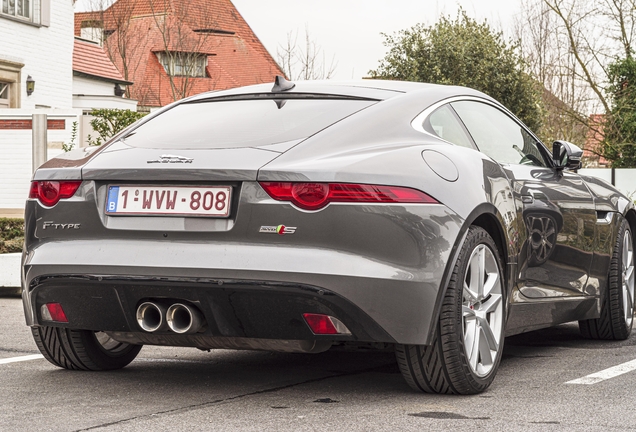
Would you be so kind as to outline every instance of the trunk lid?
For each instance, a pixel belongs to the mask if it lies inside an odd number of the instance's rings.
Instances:
[[[259,169],[276,158],[283,152],[297,144],[301,140],[294,140],[270,146],[235,148],[207,149],[158,149],[131,147],[120,141],[101,152],[88,162],[82,169],[82,179],[87,180],[144,182],[149,181],[155,182],[160,178],[162,182],[181,181],[255,181]]]

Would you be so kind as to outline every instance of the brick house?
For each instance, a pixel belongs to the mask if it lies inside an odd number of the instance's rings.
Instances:
[[[603,157],[598,154],[598,148],[603,140],[604,139],[603,126],[605,116],[601,114],[591,114],[589,120],[589,129],[588,129],[585,143],[583,157],[586,162],[586,167],[593,168],[606,168],[609,166],[609,162]]]
[[[246,85],[273,81],[276,75],[283,75],[280,68],[229,0],[119,0],[103,11],[75,13],[75,35],[99,39],[126,80],[136,82],[130,90],[130,97],[139,101],[139,105],[147,109],[163,106],[184,97],[210,90],[218,90]]]

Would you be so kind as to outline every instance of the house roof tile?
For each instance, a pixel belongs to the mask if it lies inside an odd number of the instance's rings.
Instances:
[[[127,71],[125,77],[135,82],[135,86],[131,87],[131,96],[140,101],[141,106],[163,106],[181,97],[208,91],[272,81],[276,75],[283,75],[280,68],[236,9],[230,0],[119,0],[103,12],[75,13],[75,33],[80,35],[83,22],[100,21],[108,37],[105,44],[120,71]],[[155,53],[163,51],[196,52],[207,56],[206,77],[170,77],[159,62]],[[117,46],[122,40],[128,43],[125,60],[118,52]]]
[[[133,84],[125,80],[119,71],[102,47],[94,43],[86,41],[75,39],[73,53],[73,71],[112,82],[126,84]]]

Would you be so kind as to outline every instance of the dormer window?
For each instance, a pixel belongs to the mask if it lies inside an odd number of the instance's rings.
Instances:
[[[156,54],[159,61],[168,75],[173,76],[196,77],[206,77],[207,55],[199,53],[185,52],[171,51],[169,52],[157,52]]]

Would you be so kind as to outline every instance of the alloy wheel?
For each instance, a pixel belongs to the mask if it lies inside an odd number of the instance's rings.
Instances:
[[[484,244],[479,244],[472,252],[464,275],[462,313],[462,327],[465,353],[472,371],[479,377],[484,377],[491,371],[499,354],[502,335],[503,317],[502,286],[499,265],[491,249]]]
[[[621,270],[622,282],[622,298],[623,308],[625,315],[625,321],[628,328],[631,328],[633,319],[634,307],[634,259],[632,238],[629,230],[625,230],[622,247],[622,266]]]

